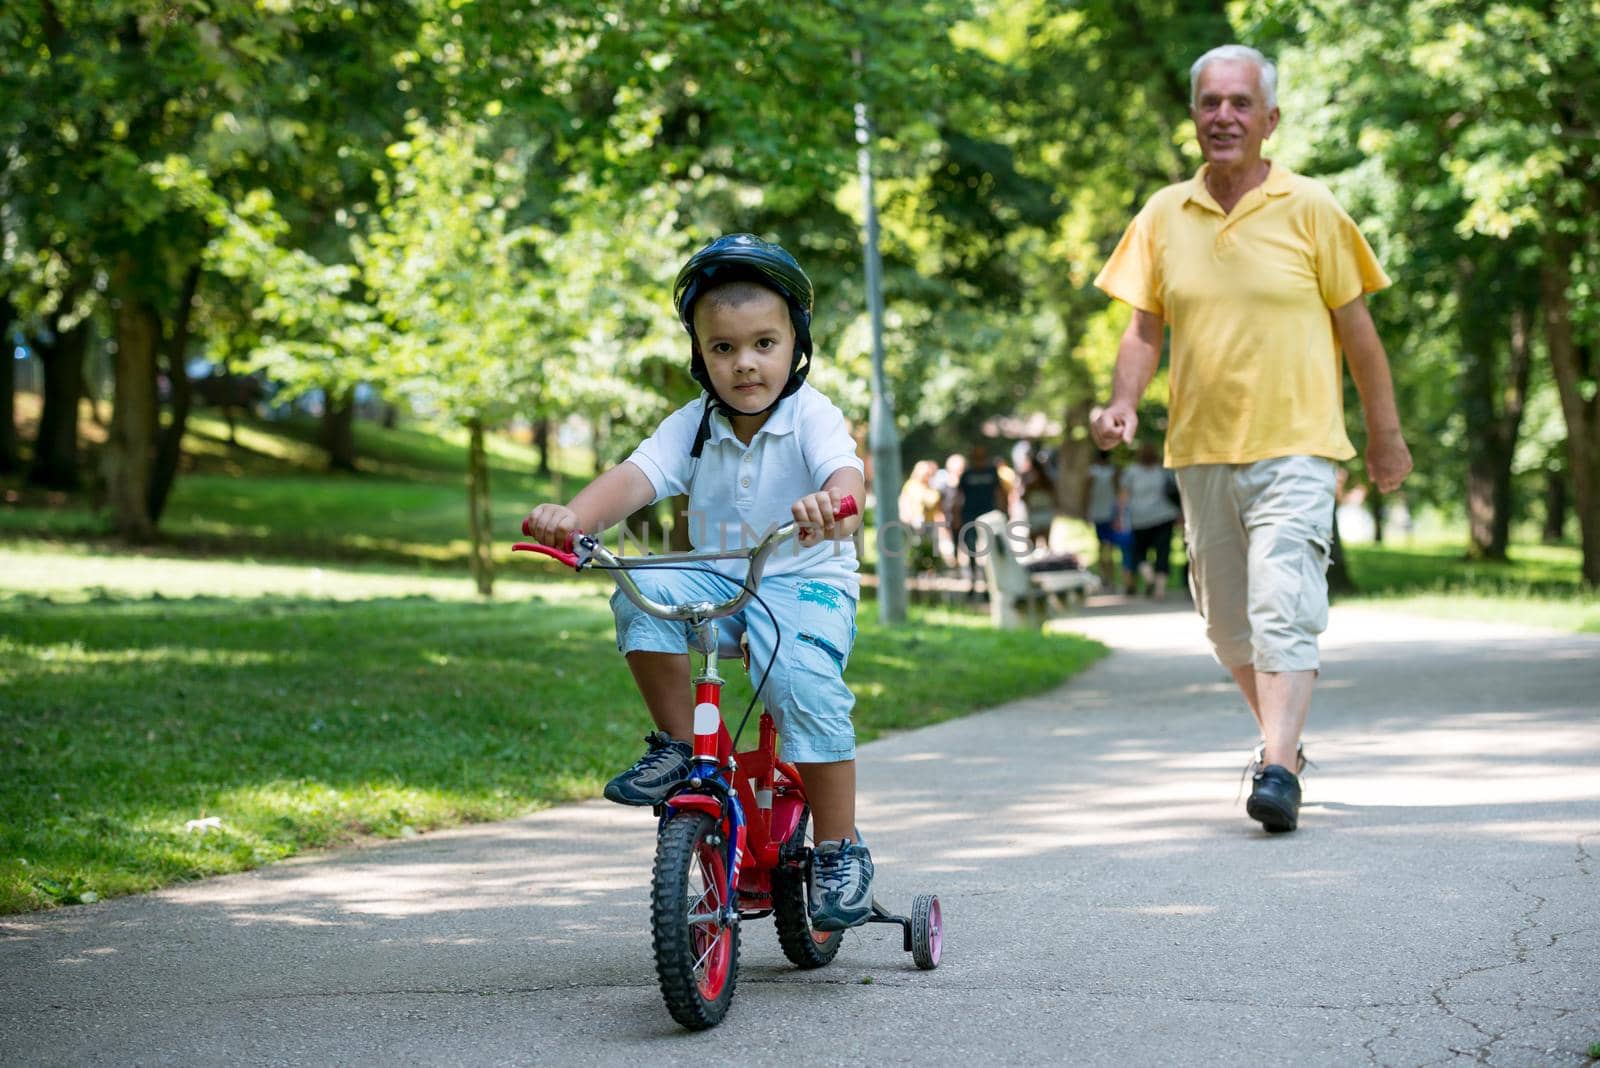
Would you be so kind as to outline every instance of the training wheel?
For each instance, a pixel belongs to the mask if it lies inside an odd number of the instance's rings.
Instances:
[[[932,894],[920,894],[913,900],[910,921],[910,937],[913,959],[918,968],[928,970],[936,968],[941,959],[943,930],[940,905],[937,896]]]

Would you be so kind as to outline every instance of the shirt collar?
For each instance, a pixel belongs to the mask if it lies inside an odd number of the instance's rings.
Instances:
[[[787,397],[783,398],[755,436],[766,435],[779,436],[795,432],[795,416],[800,390]],[[711,432],[710,441],[715,442],[726,440],[738,440],[732,430],[730,418],[719,410],[713,416],[710,424]],[[803,384],[801,390],[806,388]]]
[[[1206,186],[1205,179],[1209,164],[1203,163],[1189,183],[1185,203],[1193,203],[1219,214],[1225,214]],[[1267,197],[1280,197],[1291,193],[1293,174],[1283,164],[1273,160],[1267,160],[1271,164],[1267,177],[1260,188]]]

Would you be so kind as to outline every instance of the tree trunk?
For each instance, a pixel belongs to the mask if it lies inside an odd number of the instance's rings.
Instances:
[[[1087,519],[1087,487],[1088,469],[1097,451],[1088,433],[1091,405],[1087,400],[1068,403],[1063,413],[1063,433],[1055,464],[1056,504],[1064,515]]]
[[[1543,468],[1544,484],[1544,521],[1541,540],[1546,544],[1559,544],[1564,538],[1568,505],[1568,487],[1565,472],[1558,464],[1549,463]]]
[[[337,402],[333,391],[325,390],[326,399],[321,429],[321,443],[326,451],[329,470],[353,472],[357,470],[354,428],[355,418],[355,391],[353,387],[337,395]]]
[[[15,362],[11,334],[15,313],[9,299],[0,297],[0,474],[10,474],[18,470],[20,465],[15,419]]]
[[[1481,317],[1470,314],[1477,280],[1477,266],[1464,259],[1458,269],[1460,310],[1458,318],[1463,359],[1462,383],[1464,411],[1471,431],[1468,436],[1467,507],[1469,526],[1469,557],[1497,561],[1506,561],[1513,508],[1512,462],[1520,430],[1530,371],[1529,318],[1527,308],[1513,302],[1507,316],[1509,357],[1503,384],[1497,369],[1499,347],[1491,339],[1496,329],[1486,329]],[[1496,286],[1517,286],[1516,278],[1499,278]]]
[[[186,353],[190,336],[193,306],[201,275],[199,263],[188,270],[173,321],[172,332],[162,347],[171,391],[171,409],[168,422],[159,432],[149,488],[149,514],[153,524],[159,522],[178,472],[182,455],[182,443],[192,402],[192,389],[186,366]]]
[[[1345,557],[1337,517],[1337,509],[1335,509],[1331,528],[1332,534],[1332,543],[1330,551],[1330,563],[1327,576],[1330,597],[1353,595],[1359,592],[1359,587]]]
[[[1541,270],[1541,307],[1544,331],[1567,427],[1567,458],[1572,480],[1574,505],[1580,528],[1583,577],[1588,584],[1600,586],[1600,394],[1593,390],[1597,371],[1594,348],[1577,344],[1572,327],[1569,294],[1572,239],[1559,235],[1551,236]]]
[[[550,457],[551,431],[551,419],[547,416],[541,416],[533,422],[533,442],[539,453],[538,472],[541,476],[547,477],[551,474]]]
[[[111,427],[104,454],[104,470],[109,504],[116,529],[124,538],[136,542],[149,541],[156,527],[149,511],[150,467],[157,428],[156,353],[160,332],[158,316],[150,306],[125,291],[125,280],[133,267],[125,257],[112,291],[119,294],[114,314],[117,354],[114,371],[114,408]]]
[[[591,434],[593,445],[593,476],[597,477],[605,471],[609,466],[605,452],[609,446],[610,430],[610,420],[608,416],[590,417]]]
[[[1372,487],[1371,491],[1367,494],[1365,502],[1373,523],[1373,540],[1375,545],[1382,545],[1384,541],[1385,529],[1386,506],[1383,495],[1377,492],[1376,487]]]
[[[78,418],[81,399],[84,392],[84,365],[91,326],[86,318],[68,331],[55,333],[52,343],[36,347],[43,372],[43,401],[28,479],[34,485],[53,489],[72,490],[80,487]]]
[[[479,594],[485,597],[491,596],[494,573],[492,553],[492,516],[488,468],[482,420],[475,417],[469,421],[468,480],[468,493],[471,571]]]

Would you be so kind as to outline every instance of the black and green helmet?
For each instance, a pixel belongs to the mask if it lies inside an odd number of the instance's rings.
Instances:
[[[799,389],[808,373],[813,346],[809,327],[814,301],[813,284],[793,256],[777,244],[746,233],[722,235],[691,256],[677,275],[673,292],[674,306],[692,341],[691,373],[697,383],[708,393],[717,406],[731,415],[737,412],[715,393],[694,332],[693,311],[696,300],[710,288],[731,282],[748,281],[773,290],[785,299],[795,333],[795,347],[789,380],[771,408]],[[698,457],[703,438],[696,443],[695,453]]]

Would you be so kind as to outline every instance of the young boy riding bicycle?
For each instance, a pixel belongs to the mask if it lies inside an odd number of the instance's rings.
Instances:
[[[859,581],[853,540],[859,517],[834,520],[843,497],[865,498],[864,470],[840,410],[805,380],[810,364],[813,284],[787,250],[746,233],[720,237],[692,256],[676,277],[673,303],[691,339],[691,373],[706,393],[667,417],[630,457],[586,486],[568,504],[542,503],[530,512],[525,531],[547,545],[564,546],[575,531],[599,532],[666,496],[688,493],[689,538],[697,551],[734,549],[792,518],[806,527],[793,549],[776,554],[762,577],[759,594],[776,621],[756,601],[725,622],[743,630],[752,664],[764,669],[759,696],[782,730],[784,756],[799,770],[813,815],[815,846],[809,898],[812,927],[823,932],[864,924],[871,912],[873,863],[855,828],[854,696],[841,678],[854,640]],[[694,707],[685,623],[651,617],[619,593],[612,598],[619,644],[655,725],[645,755],[606,785],[605,797],[622,804],[651,805],[664,800],[687,774],[692,753]],[[721,601],[738,585],[705,570],[671,571],[634,572],[645,595],[662,602]]]

